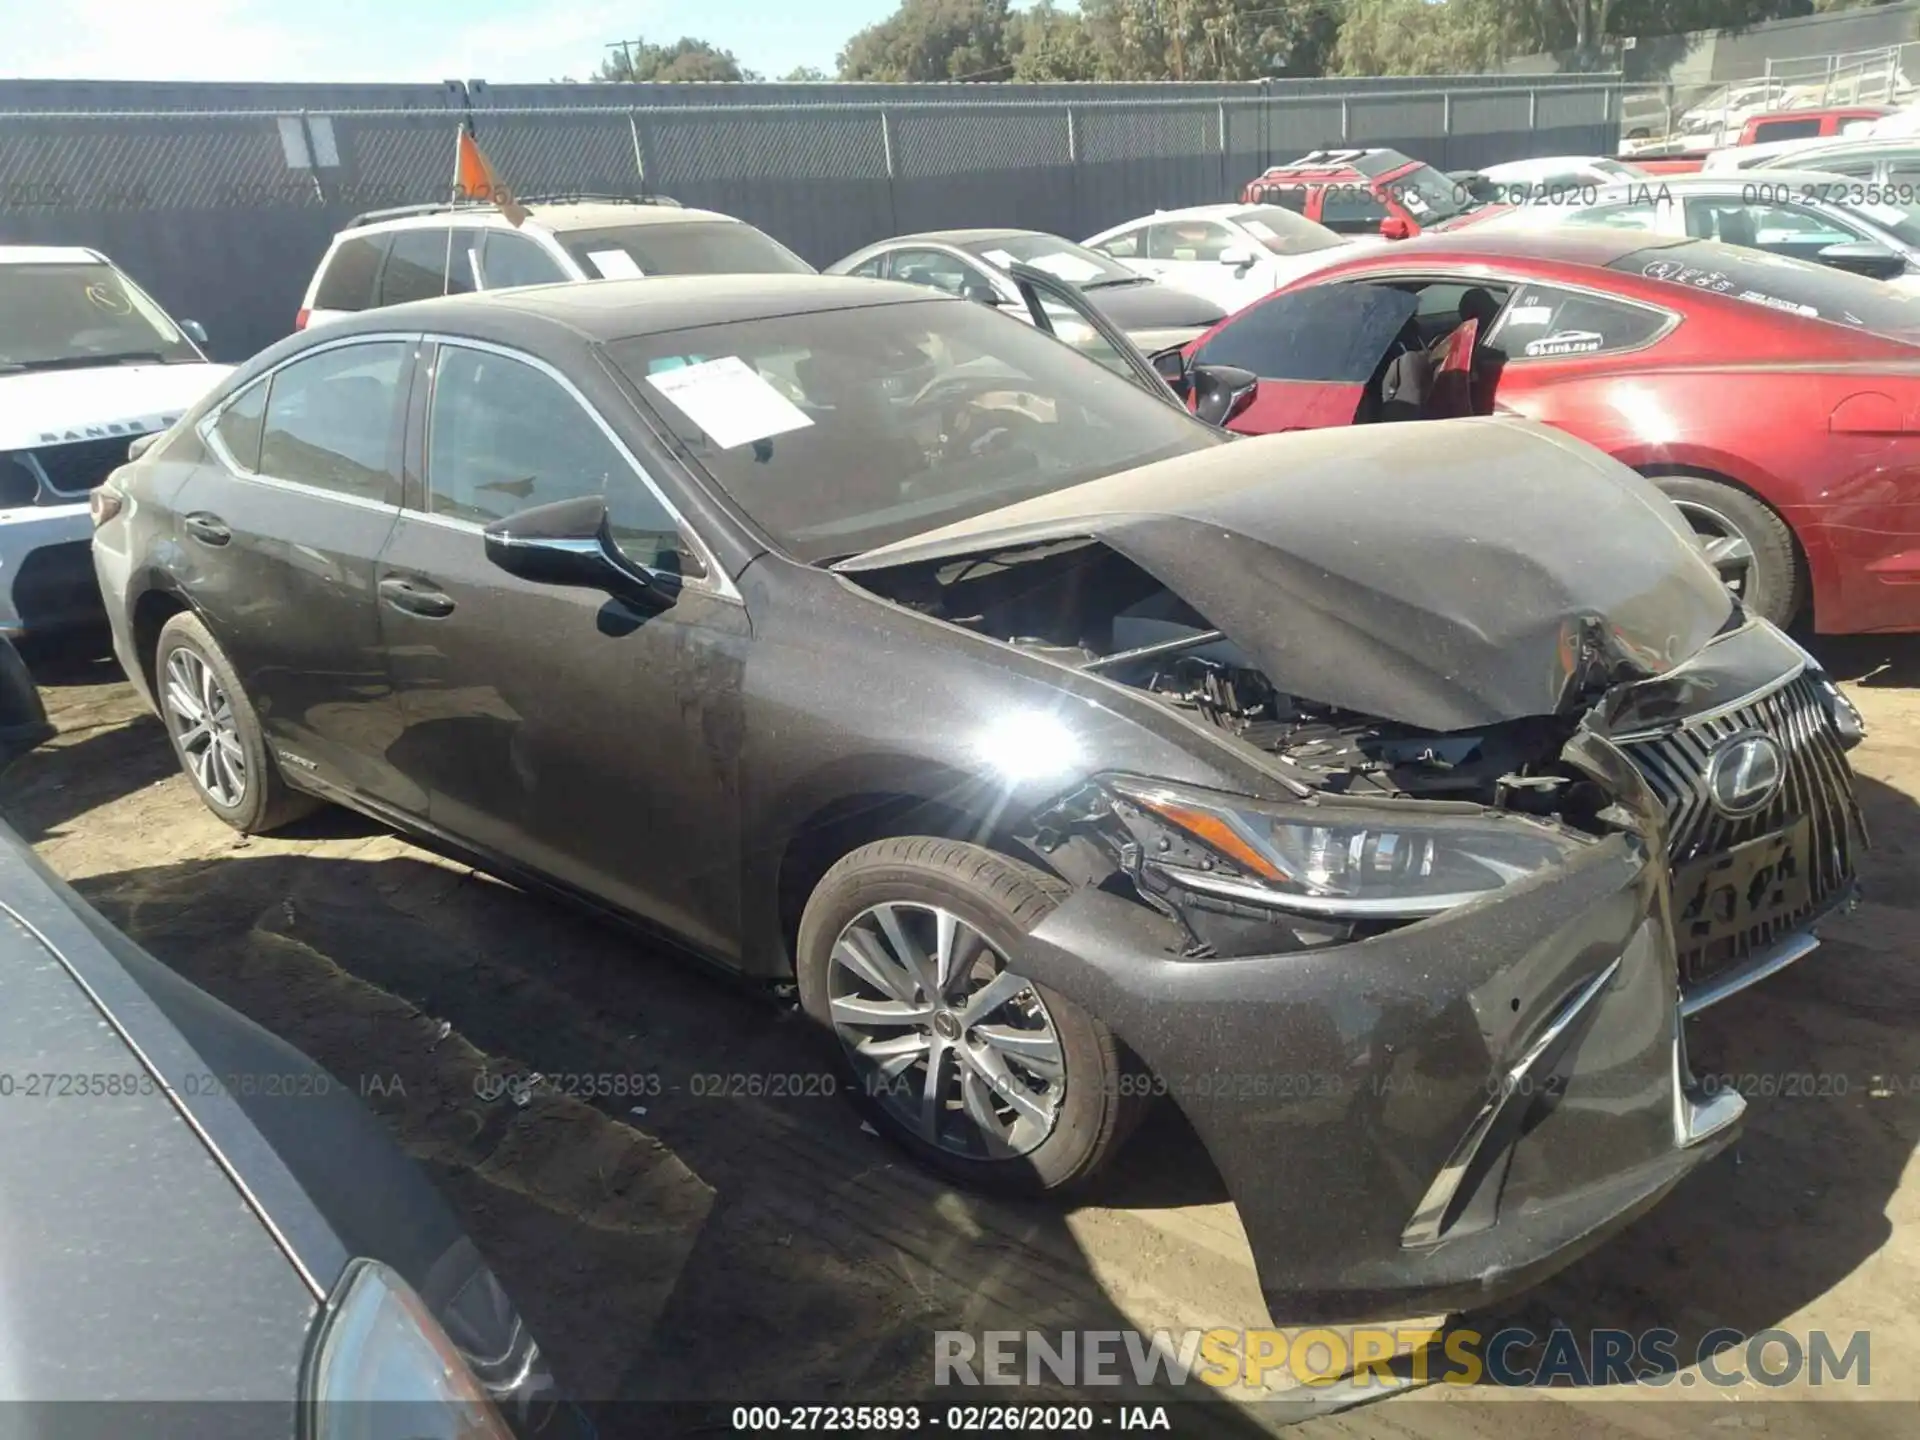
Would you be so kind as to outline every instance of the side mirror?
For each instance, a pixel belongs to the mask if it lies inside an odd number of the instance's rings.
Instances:
[[[1817,252],[1816,260],[1823,265],[1877,280],[1892,280],[1906,273],[1907,265],[1903,256],[1872,242],[1861,241],[1841,243],[1827,246]]]
[[[183,334],[197,345],[204,346],[209,343],[207,331],[201,323],[195,320],[185,320],[178,323]]]
[[[1385,240],[1396,241],[1408,239],[1412,234],[1412,228],[1407,220],[1399,216],[1389,216],[1381,222],[1380,233]]]
[[[48,721],[40,694],[24,662],[10,640],[0,636],[0,769],[4,769],[25,754],[54,737],[55,729]]]
[[[1003,302],[1003,296],[991,285],[982,281],[969,281],[963,284],[960,293],[962,298],[978,303],[990,306],[1000,306]]]
[[[1255,258],[1252,253],[1242,247],[1228,247],[1221,252],[1218,259],[1222,266],[1237,269],[1245,269],[1253,264]]]
[[[161,430],[146,433],[136,438],[129,444],[127,458],[129,463],[138,460],[168,432]]]
[[[1254,373],[1237,367],[1221,365],[1192,366],[1188,376],[1194,400],[1194,413],[1200,419],[1217,427],[1223,427],[1246,409],[1256,395],[1259,379]]]
[[[614,542],[605,501],[600,496],[588,496],[527,509],[493,522],[482,532],[488,561],[509,573],[535,583],[600,590],[654,610],[673,602],[678,587],[624,560]]]
[[[1188,399],[1191,389],[1186,356],[1181,348],[1176,346],[1155,353],[1148,359],[1153,368],[1183,400]]]

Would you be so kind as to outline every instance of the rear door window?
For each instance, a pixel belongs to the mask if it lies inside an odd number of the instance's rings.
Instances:
[[[445,295],[451,238],[450,228],[442,227],[400,230],[394,233],[386,265],[381,274],[378,305],[385,307]]]
[[[1321,192],[1320,224],[1339,233],[1376,233],[1389,214],[1387,207],[1368,187],[1357,183],[1340,183],[1327,186]]]
[[[1759,122],[1755,125],[1754,144],[1816,137],[1821,134],[1822,121],[1818,118],[1788,119]]]
[[[292,362],[273,374],[268,392],[259,473],[360,499],[398,505],[399,495],[397,418],[404,380],[409,372],[410,345],[399,341],[378,341],[334,347]]]
[[[1205,220],[1187,220],[1157,223],[1149,229],[1148,255],[1153,260],[1176,261],[1217,262],[1223,252],[1237,244],[1231,231],[1221,223]]]
[[[1143,244],[1146,232],[1144,228],[1133,228],[1109,237],[1090,247],[1113,258],[1120,259],[1130,259],[1141,258],[1144,254]]]
[[[535,241],[525,236],[503,230],[487,230],[479,256],[485,288],[489,290],[559,282],[570,278],[552,256]]]
[[[1254,305],[1224,325],[1194,356],[1194,363],[1227,365],[1249,370],[1264,380],[1364,384],[1372,375],[1394,339],[1414,314],[1418,300],[1412,293],[1390,287],[1369,285],[1326,285],[1278,295]]]
[[[319,309],[354,312],[365,310],[374,306],[374,288],[389,238],[386,234],[347,238],[334,248],[316,291],[313,306]]]
[[[1650,342],[1668,326],[1672,317],[1664,311],[1551,286],[1529,285],[1520,287],[1486,339],[1487,346],[1513,361],[1563,358],[1633,349]]]

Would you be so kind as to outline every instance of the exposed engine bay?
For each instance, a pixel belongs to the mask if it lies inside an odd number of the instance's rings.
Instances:
[[[1534,717],[1452,734],[1424,731],[1278,691],[1237,645],[1165,585],[1099,541],[1083,538],[997,553],[938,561],[859,576],[860,582],[902,604],[1060,662],[1132,686],[1289,762],[1329,793],[1458,800],[1559,818],[1606,801],[1575,793],[1586,783],[1559,765],[1560,750],[1573,729],[1574,717]]]

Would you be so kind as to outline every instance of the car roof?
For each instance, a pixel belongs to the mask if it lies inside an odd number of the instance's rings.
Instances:
[[[930,243],[961,247],[991,241],[1027,237],[1060,239],[1048,232],[1015,228],[973,228],[918,232],[893,237],[862,248],[871,249],[895,246],[908,243]]]
[[[511,331],[518,325],[564,328],[577,336],[598,343],[709,325],[902,303],[965,303],[921,286],[862,278],[801,274],[673,276],[558,283],[440,297],[362,312],[309,333],[322,336],[405,329]]]
[[[556,234],[578,231],[703,221],[740,223],[737,218],[723,213],[674,205],[626,204],[615,202],[573,202],[553,204],[526,204],[528,222]],[[457,218],[463,225],[510,228],[512,223],[498,209],[482,206],[460,206],[434,210],[421,214],[372,219],[342,233],[361,233],[414,228],[440,228]]]
[[[1706,171],[1669,175],[1638,177],[1613,181],[1600,189],[1603,194],[1630,191],[1737,189],[1753,193],[1760,186],[1824,185],[1857,187],[1859,182],[1844,176],[1815,169],[1796,169],[1768,167],[1765,180],[1755,179],[1751,171]]]
[[[1630,230],[1591,225],[1568,225],[1547,229],[1470,226],[1454,231],[1424,231],[1417,237],[1388,246],[1363,248],[1354,258],[1381,259],[1537,260],[1557,264],[1604,267],[1626,255],[1645,250],[1704,243],[1690,237],[1661,235],[1645,230]]]
[[[1838,117],[1883,116],[1894,112],[1891,107],[1874,104],[1859,104],[1855,105],[1828,105],[1759,112],[1748,117],[1745,123],[1751,125],[1779,120]]]
[[[1482,167],[1478,173],[1490,177],[1496,177],[1502,173],[1516,175],[1531,171],[1552,170],[1593,166],[1604,161],[1612,161],[1612,157],[1585,155],[1557,155],[1542,157],[1534,157]]]
[[[0,245],[0,264],[40,264],[73,263],[100,264],[110,263],[101,253],[83,247],[20,245]]]
[[[1384,148],[1313,151],[1294,161],[1267,167],[1256,180],[1313,183],[1356,176],[1375,180],[1417,162],[1402,152]]]

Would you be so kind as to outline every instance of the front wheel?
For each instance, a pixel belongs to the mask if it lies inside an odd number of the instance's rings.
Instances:
[[[1705,554],[1729,588],[1750,611],[1784,628],[1797,617],[1803,605],[1805,583],[1790,529],[1772,509],[1748,492],[1722,482],[1692,475],[1654,476],[1654,482],[1686,517]]]
[[[1020,974],[1019,960],[1028,932],[1056,906],[1066,889],[1056,878],[982,847],[927,836],[877,841],[841,859],[822,879],[807,904],[799,931],[797,976],[803,1008],[832,1037],[853,1096],[877,1126],[927,1166],[974,1188],[1033,1194],[1083,1184],[1116,1153],[1146,1102],[1147,1084],[1111,1032],[1070,999]]]

